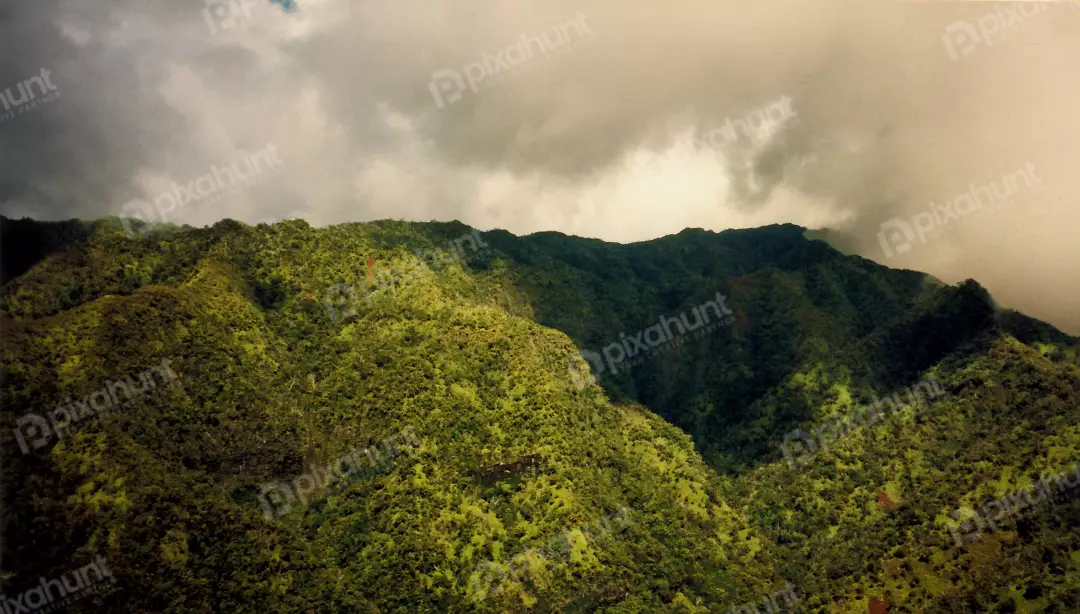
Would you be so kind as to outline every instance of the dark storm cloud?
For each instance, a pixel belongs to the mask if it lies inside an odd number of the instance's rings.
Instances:
[[[133,199],[148,201],[273,145],[283,164],[218,199],[201,198],[165,214],[168,221],[205,224],[227,216],[254,222],[298,214],[320,224],[380,218],[450,219],[522,233],[550,229],[617,240],[643,239],[693,226],[719,229],[784,221],[836,228],[858,252],[893,266],[924,269],[946,279],[976,277],[1005,302],[1079,332],[1080,289],[1063,281],[1075,276],[1079,186],[1075,175],[1080,121],[1071,110],[1080,82],[1080,9],[1055,6],[1021,19],[1014,5],[772,0],[750,3],[600,1],[543,3],[307,0],[290,14],[267,2],[245,0],[241,14],[206,11],[206,2],[117,2],[91,7],[70,0],[5,3],[0,35],[13,52],[2,55],[0,88],[52,69],[61,94],[57,100],[0,123],[0,198],[3,214],[47,218],[117,215]],[[891,219],[906,220],[968,188],[1022,169],[1030,162],[1038,169],[1042,189],[1019,193],[1012,206],[941,226],[932,239],[888,259],[877,233]],[[732,132],[733,121],[754,116],[785,96],[795,116],[757,137]]]

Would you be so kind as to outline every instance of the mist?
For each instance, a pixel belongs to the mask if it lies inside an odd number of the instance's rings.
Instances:
[[[315,225],[380,219],[459,220],[482,229],[503,228],[518,234],[549,230],[622,242],[647,240],[692,227],[720,230],[786,222],[829,230],[837,246],[891,267],[923,270],[949,283],[975,277],[1002,303],[1079,334],[1080,180],[1071,168],[1080,157],[1080,65],[1080,6],[1075,3],[797,1],[664,3],[618,0],[540,3],[302,0],[291,10],[263,1],[165,3],[125,0],[92,7],[71,1],[38,0],[0,5],[0,35],[8,49],[0,62],[0,214],[57,220],[118,215],[200,226],[228,217],[255,224],[300,216]]]

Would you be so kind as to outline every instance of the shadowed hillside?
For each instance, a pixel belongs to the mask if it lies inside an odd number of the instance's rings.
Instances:
[[[1080,373],[1075,340],[1016,312],[1001,311],[975,281],[947,287],[918,272],[893,270],[838,252],[792,225],[716,233],[694,230],[644,243],[620,245],[550,233],[521,237],[449,223],[374,222],[314,229],[301,220],[253,227],[227,220],[205,229],[135,226],[132,238],[117,219],[76,225],[18,222],[23,241],[4,238],[2,255],[11,276],[1,295],[4,595],[24,595],[37,583],[104,556],[111,574],[95,594],[71,601],[69,611],[452,612],[724,612],[791,588],[809,611],[865,612],[869,598],[889,598],[891,611],[1070,611],[1080,606],[1080,539],[1071,520],[1080,508],[1070,484],[973,539],[956,541],[955,511],[1024,490],[1080,462]],[[934,392],[857,424],[844,418],[866,405],[929,380]],[[805,454],[794,460],[780,446],[796,440]]]

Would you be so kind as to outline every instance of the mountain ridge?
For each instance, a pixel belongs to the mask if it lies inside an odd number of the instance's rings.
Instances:
[[[1060,523],[1078,508],[1074,498],[1055,504],[1026,544],[993,532],[965,549],[949,547],[943,516],[979,485],[965,473],[1010,484],[1032,468],[1060,471],[1080,448],[1080,376],[1074,338],[1016,312],[1001,310],[975,281],[947,287],[925,276],[845,256],[791,224],[713,233],[692,230],[627,246],[551,233],[516,237],[504,231],[477,232],[460,223],[379,222],[314,229],[301,220],[253,227],[229,220],[204,229],[158,228],[129,239],[120,221],[106,219],[76,233],[69,226],[33,230],[60,236],[0,292],[5,433],[24,416],[93,392],[168,357],[180,383],[128,401],[120,412],[82,420],[76,431],[25,454],[5,443],[5,572],[15,573],[14,594],[32,577],[56,577],[72,557],[106,553],[117,582],[107,593],[74,603],[76,610],[191,611],[228,607],[241,611],[512,611],[723,612],[793,584],[813,611],[864,610],[867,598],[885,596],[903,612],[1079,601],[1069,578],[1080,577],[1077,537]],[[945,395],[844,436],[803,468],[790,468],[779,450],[788,432],[817,428],[855,406],[929,376],[940,380]],[[591,373],[579,350],[604,348],[657,322],[692,310],[720,292],[735,319],[696,337],[649,348],[641,363],[617,374]],[[358,446],[374,447],[411,427],[416,436],[371,476],[324,488],[300,480]],[[972,562],[988,544],[1024,557],[1009,581],[1029,587],[1019,592],[986,580],[1006,573],[1005,563]],[[259,501],[268,484],[290,484],[298,505],[270,518]],[[1056,576],[1034,562],[1053,541]],[[959,440],[975,448],[954,458],[939,453]],[[1011,420],[1051,425],[1055,430],[1010,427]],[[618,531],[602,520],[623,509]],[[985,415],[979,404],[1012,410]],[[4,261],[14,247],[3,232]]]

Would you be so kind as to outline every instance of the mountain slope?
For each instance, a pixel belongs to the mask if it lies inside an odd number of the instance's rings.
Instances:
[[[685,335],[642,353],[644,361],[632,367],[602,359],[604,387],[617,398],[636,399],[691,434],[712,466],[734,472],[776,457],[774,442],[794,426],[820,417],[820,410],[840,394],[867,401],[875,390],[889,390],[912,383],[920,373],[987,330],[1040,330],[1027,338],[1065,346],[1076,341],[1026,317],[1003,311],[997,319],[991,297],[973,281],[951,289],[921,273],[891,270],[861,258],[842,255],[823,242],[807,240],[801,227],[789,225],[717,234],[694,230],[644,243],[621,246],[545,233],[508,241],[492,236],[492,245],[516,258],[512,281],[530,297],[538,322],[565,331],[581,348],[597,353],[656,324],[661,319],[681,316],[721,292],[735,319],[703,336]],[[799,398],[788,394],[795,377],[806,381]]]
[[[1076,459],[1080,388],[1074,339],[1016,312],[1001,311],[974,281],[950,288],[914,271],[893,271],[837,252],[791,225],[716,234],[695,230],[641,244],[617,245],[547,233],[518,238],[499,230],[480,234],[459,223],[376,222],[315,229],[300,221],[252,227],[226,220],[208,229],[155,229],[131,240],[112,219],[82,224],[76,235],[42,224],[37,234],[60,237],[2,289],[3,425],[8,434],[21,425],[25,447],[39,434],[18,420],[88,401],[105,386],[146,373],[158,384],[104,414],[77,418],[75,432],[23,453],[11,434],[4,442],[4,593],[14,594],[95,555],[106,555],[116,580],[104,593],[73,602],[72,611],[517,611],[722,612],[793,585],[813,611],[866,611],[866,598],[887,595],[898,611],[977,611],[1007,603],[1018,611],[1051,611],[1077,596],[1076,503],[1067,490],[1011,542],[1003,530],[958,549],[941,517],[982,496],[1023,486],[1034,471],[1062,471]],[[910,385],[930,374],[944,390],[919,409],[847,435],[800,467],[786,463],[778,446],[797,428],[812,432],[879,394]],[[732,314],[695,334],[672,334],[634,365],[607,362],[596,386],[577,348],[598,353],[668,318],[701,313],[719,292]],[[333,466],[349,475],[327,484],[320,476]],[[4,232],[3,259],[16,247]]]
[[[110,381],[132,376],[167,357],[178,381],[127,401],[113,412],[80,420],[78,431],[25,455],[5,445],[5,570],[17,570],[10,593],[38,577],[53,577],[84,553],[103,553],[118,581],[98,607],[138,611],[367,611],[499,611],[521,607],[588,609],[602,603],[639,603],[645,609],[722,590],[748,596],[769,586],[771,571],[753,557],[760,538],[724,503],[687,437],[641,408],[608,404],[598,388],[570,376],[586,369],[566,336],[505,312],[444,293],[432,274],[418,276],[397,296],[385,298],[340,328],[332,325],[323,307],[296,294],[278,300],[238,271],[238,263],[257,273],[267,255],[252,252],[248,229],[182,244],[199,254],[174,285],[147,284],[119,297],[131,255],[92,245],[97,265],[72,278],[86,284],[76,295],[98,297],[55,313],[54,297],[71,289],[45,283],[40,276],[56,275],[47,260],[5,289],[21,309],[51,314],[4,320],[4,424],[10,433],[19,416],[90,396]],[[325,468],[355,446],[384,448],[380,471],[315,492],[310,505],[274,506],[269,518],[258,499],[265,483],[290,481],[310,467]],[[394,452],[379,443],[411,428],[412,436]],[[116,272],[99,266],[116,257]],[[595,589],[584,593],[576,587],[583,580]],[[281,246],[271,241],[261,246],[271,253]],[[94,610],[89,600],[75,606]]]

